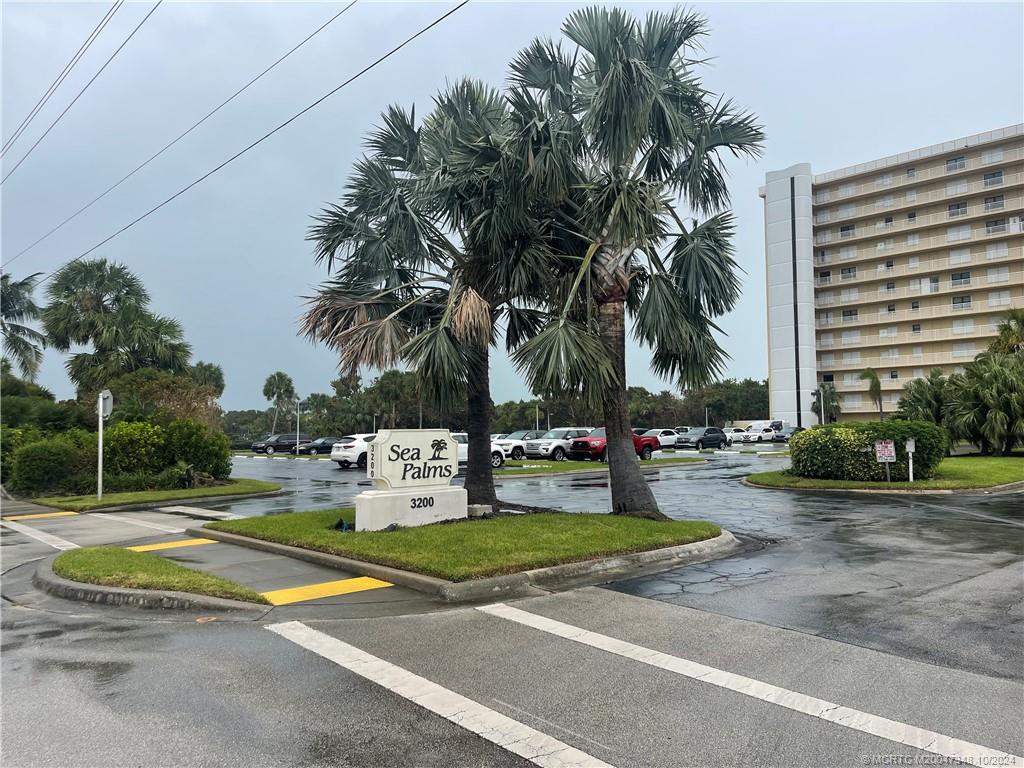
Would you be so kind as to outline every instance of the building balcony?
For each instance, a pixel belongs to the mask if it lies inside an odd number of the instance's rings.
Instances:
[[[893,312],[860,310],[858,314],[858,322],[860,326],[879,324],[906,323],[914,323],[936,318],[946,318],[953,314],[951,303],[944,302],[940,304],[922,307],[917,309],[900,309]],[[981,299],[973,302],[975,310],[980,313],[988,312],[994,314],[1002,313],[1014,308],[1024,308],[1024,297],[1011,297],[1010,304],[989,306],[987,299],[987,288]],[[839,317],[835,316],[830,319],[820,317],[816,319],[815,326],[819,329],[835,329],[843,325]]]

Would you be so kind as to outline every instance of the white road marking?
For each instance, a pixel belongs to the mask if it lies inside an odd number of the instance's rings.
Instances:
[[[580,740],[589,742],[602,749],[611,752],[611,748],[604,744],[544,718],[527,710],[521,708],[504,701],[492,697],[492,701],[501,706],[538,721],[546,725],[555,729],[560,730]]]
[[[1024,758],[928,730],[847,707],[740,675],[667,654],[518,609],[501,603],[478,607],[479,611],[696,680],[739,693],[849,728],[958,761],[976,765],[1024,766]]]
[[[78,548],[79,545],[43,531],[33,528],[27,525],[7,520],[2,520],[0,525],[29,537],[41,543],[59,550],[67,550]]]
[[[326,634],[313,629],[300,622],[294,621],[266,626],[273,632],[372,682],[377,684],[483,738],[510,752],[546,768],[612,768],[609,764],[485,706]]]
[[[87,513],[93,516],[100,518],[113,520],[124,523],[147,528],[170,534],[180,534],[185,532],[186,529],[167,526],[142,520],[135,520],[124,517],[119,514],[107,513]]]

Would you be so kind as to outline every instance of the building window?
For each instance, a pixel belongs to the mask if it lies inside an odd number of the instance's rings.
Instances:
[[[915,300],[911,302],[911,311],[914,312],[919,311],[920,307],[920,302],[917,300]]]
[[[863,404],[863,397],[859,394],[844,394],[842,397],[842,402],[844,406],[855,409],[860,408]]]
[[[921,334],[921,323],[913,323],[911,329],[912,334]]]
[[[971,310],[972,303],[970,295],[962,295],[952,297],[952,310],[955,311]]]
[[[886,228],[892,227],[894,224],[894,216],[887,216],[881,220],[880,225],[881,227]]]
[[[986,187],[997,186],[1003,184],[1003,173],[1002,169],[997,171],[984,173],[983,184]]]
[[[876,178],[875,183],[879,186],[886,186],[891,185],[893,178],[892,173],[886,173]]]
[[[971,238],[971,228],[969,224],[964,224],[947,227],[947,241],[953,242],[965,240]]]
[[[909,203],[916,201],[916,190],[910,189],[905,192],[905,202]]]
[[[834,337],[832,332],[827,332],[821,334],[819,338],[822,345],[831,346],[834,342]]]
[[[896,310],[896,306],[893,302],[893,304],[888,304],[886,307],[886,313],[889,314],[895,314]]]
[[[878,241],[877,246],[877,250],[892,250],[895,246],[895,238],[890,237],[882,240]]]
[[[964,201],[960,202],[954,203],[948,205],[948,217],[952,218],[968,214],[968,204]]]
[[[856,212],[856,206],[851,203],[841,204],[837,209],[837,214],[838,218],[845,219],[854,216]]]
[[[819,293],[817,297],[817,303],[823,305],[829,304],[833,303],[834,297],[833,292],[829,291]]]
[[[914,368],[913,371],[913,378],[918,379],[924,377],[924,370],[921,368]]]
[[[850,245],[841,246],[839,250],[839,256],[840,260],[850,260],[856,258],[857,254],[857,250],[856,246]]]
[[[1007,229],[1007,219],[997,219],[986,221],[986,233],[989,234],[1004,233]]]
[[[845,288],[840,291],[840,299],[841,303],[849,303],[858,300],[858,288],[855,287],[851,288]]]
[[[885,208],[890,207],[894,204],[894,196],[890,194],[879,198],[876,198],[874,202],[876,208],[881,207]]]
[[[814,203],[820,203],[829,202],[831,195],[829,189],[823,189],[821,190],[816,190],[814,194]]]
[[[949,265],[957,265],[970,262],[971,258],[971,252],[970,248],[959,248],[950,250],[949,255]]]
[[[908,257],[907,268],[910,269],[918,269],[920,264],[920,259],[917,255]],[[909,237],[908,240],[909,243]]]
[[[968,184],[966,179],[958,179],[946,183],[945,188],[945,192],[946,196],[959,195],[966,193],[968,189]]]
[[[837,191],[839,197],[847,197],[856,193],[856,185],[852,183],[848,183],[839,187]]]
[[[880,357],[884,359],[899,359],[899,350],[896,348],[889,348],[881,351]]]
[[[895,292],[895,281],[888,281],[885,285],[885,292],[890,294]]]
[[[952,346],[952,356],[957,358],[968,357],[973,357],[975,354],[975,342],[954,342]]]
[[[1001,243],[991,243],[986,245],[986,259],[991,260],[1005,258],[1008,254],[1008,247],[1007,243],[1003,242]]]
[[[1009,278],[1009,266],[1003,266],[1001,267],[995,267],[987,269],[987,282],[990,284],[1008,282]]]
[[[938,276],[931,276],[927,279],[929,280],[928,287],[928,293],[937,293],[940,289],[939,279]]]
[[[912,224],[916,222],[917,215],[916,211],[912,211],[907,213],[907,221]]]
[[[958,156],[958,157],[947,159],[945,162],[945,168],[946,172],[952,172],[965,169],[966,167],[966,160],[965,156]]]
[[[834,374],[828,373],[830,374],[823,374],[822,379],[823,383],[834,383]]]
[[[952,333],[958,335],[963,335],[969,333],[973,330],[974,323],[972,318],[967,318],[963,319],[954,319],[952,325]]]
[[[855,236],[855,224],[848,224],[840,226],[840,238],[847,238]]]
[[[858,351],[843,352],[843,364],[845,365],[859,363],[860,361],[860,352]],[[844,343],[850,343],[845,341],[846,334],[850,334],[851,341],[859,341],[859,331],[849,331],[844,333]]]
[[[911,233],[906,236],[906,242],[908,246],[917,246],[920,242],[920,238],[919,234],[915,233]]]
[[[988,293],[988,307],[997,307],[1008,306],[1010,303],[1010,290],[1002,290],[1000,291],[993,291]]]
[[[914,178],[916,175],[916,167],[908,167],[905,172],[906,178]]]
[[[826,285],[831,283],[831,274],[830,270],[828,270],[819,272],[818,281],[817,281],[819,285]]]
[[[841,279],[845,281],[846,280],[855,279],[857,275],[857,269],[854,265],[854,267],[845,267],[841,268]]]
[[[1004,206],[1004,195],[1000,194],[995,196],[986,197],[984,205],[986,211],[1002,209]]]
[[[890,326],[886,327],[879,328],[879,337],[884,338],[895,337],[898,333],[898,326]]]
[[[820,211],[815,212],[814,217],[814,224],[820,224],[827,223],[830,219],[830,213],[828,209],[825,209]]]
[[[996,147],[985,150],[982,155],[982,164],[988,164],[1001,161],[1003,158],[1003,151],[1002,147]]]
[[[895,380],[899,379],[899,375],[897,370],[890,370],[889,375],[890,380]]]
[[[858,320],[858,309],[854,308],[855,309],[846,309],[842,311],[842,318],[843,322],[852,322]],[[844,341],[845,337],[846,332],[844,332]]]
[[[963,271],[961,272],[955,272],[951,273],[951,287],[958,287],[969,286],[971,283],[971,275],[970,271]]]
[[[923,347],[920,345],[914,345],[911,349],[911,354],[915,357],[919,357],[923,356]]]
[[[845,373],[843,381],[844,386],[858,386],[859,382],[859,373]]]

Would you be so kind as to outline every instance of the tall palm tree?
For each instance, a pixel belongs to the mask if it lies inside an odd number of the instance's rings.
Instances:
[[[898,403],[898,410],[901,416],[908,419],[927,421],[942,426],[945,414],[945,391],[947,380],[941,369],[937,367],[930,370],[928,377],[914,379],[906,383]]]
[[[997,327],[997,337],[990,343],[988,351],[995,353],[1024,353],[1024,309],[1010,309]]]
[[[873,368],[869,367],[861,372],[858,378],[863,381],[868,381],[868,392],[870,399],[877,405],[880,421],[884,419],[883,408],[883,403],[881,383],[876,371]]]
[[[223,369],[218,365],[201,361],[198,361],[189,367],[188,374],[196,383],[213,389],[216,397],[220,397],[223,393],[225,387],[225,383]]]
[[[664,518],[635,460],[626,392],[625,319],[627,309],[633,318],[636,338],[653,349],[652,366],[657,373],[675,378],[681,389],[706,385],[720,375],[726,356],[713,337],[713,318],[733,308],[741,290],[732,253],[733,217],[722,209],[729,202],[721,157],[759,154],[764,136],[754,117],[704,90],[694,71],[694,58],[708,29],[704,18],[690,11],[651,12],[642,23],[623,10],[598,7],[578,10],[568,17],[561,30],[576,48],[571,54],[552,41],[538,39],[520,53],[512,64],[510,101],[520,118],[519,149],[529,166],[531,182],[543,193],[561,199],[559,225],[565,232],[566,273],[546,302],[551,310],[543,329],[519,348],[514,357],[536,391],[570,393],[601,402],[607,434],[613,513]],[[686,224],[675,206],[680,197],[691,211],[710,217]]]
[[[1024,444],[1024,355],[1012,353],[1008,354],[983,354],[966,366],[964,372],[950,375],[945,389],[946,399],[945,423],[954,437],[966,439],[979,446],[983,453],[998,452],[1008,455],[1017,444]]]
[[[40,309],[33,299],[34,290],[42,273],[34,273],[20,280],[14,281],[9,274],[0,274],[0,334],[2,338],[4,354],[11,358],[27,380],[34,381],[42,360],[43,350],[47,341],[45,335],[25,323],[39,319]]]
[[[385,368],[402,362],[417,372],[425,401],[442,412],[465,402],[468,412],[469,453],[465,485],[470,503],[491,504],[497,502],[489,458],[490,408],[489,355],[503,325],[506,345],[513,348],[537,326],[536,313],[525,301],[546,276],[544,232],[533,207],[547,207],[523,192],[526,169],[507,150],[514,125],[502,94],[478,82],[464,79],[436,95],[433,110],[419,123],[414,109],[389,108],[367,140],[368,156],[357,163],[339,204],[324,209],[310,233],[319,262],[325,263],[334,276],[320,287],[303,318],[303,333],[338,350],[342,372],[352,374],[361,366]]]
[[[838,417],[841,412],[841,399],[838,392],[833,384],[829,382],[822,382],[818,388],[818,396],[811,406],[812,411],[819,416],[821,423],[826,424],[830,423]]]
[[[274,417],[271,431],[276,433],[276,425],[280,409],[284,405],[296,399],[296,393],[292,378],[286,373],[279,371],[268,376],[262,390],[264,398],[272,402],[274,409]]]

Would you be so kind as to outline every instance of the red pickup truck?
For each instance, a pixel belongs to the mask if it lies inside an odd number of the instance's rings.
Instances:
[[[585,437],[574,439],[571,444],[568,454],[569,459],[580,460],[585,459],[606,460],[607,444],[606,430],[602,427],[595,430]],[[651,459],[654,451],[661,449],[660,441],[657,436],[648,436],[638,435],[634,433],[632,437],[634,448],[638,456],[645,461]]]

